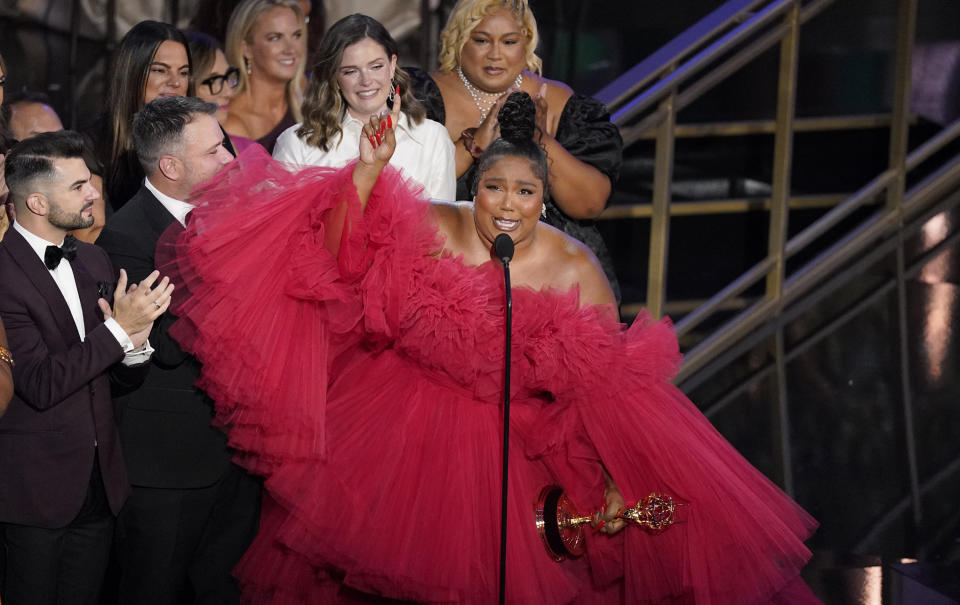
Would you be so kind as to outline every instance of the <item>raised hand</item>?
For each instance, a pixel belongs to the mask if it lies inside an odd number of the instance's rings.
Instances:
[[[402,102],[399,87],[397,88],[392,112],[371,116],[369,121],[363,127],[359,143],[359,160],[353,171],[353,181],[362,206],[364,207],[382,170],[392,156],[396,146],[395,128],[398,127]]]
[[[500,137],[500,131],[498,117],[499,112],[506,99],[514,89],[510,89],[498,98],[491,107],[486,117],[476,129],[474,133],[472,154],[477,158],[494,141]]]
[[[399,121],[402,102],[398,85],[392,111],[377,115],[372,115],[368,123],[364,125],[360,141],[359,161],[367,165],[386,164],[392,156],[396,146],[395,130]]]

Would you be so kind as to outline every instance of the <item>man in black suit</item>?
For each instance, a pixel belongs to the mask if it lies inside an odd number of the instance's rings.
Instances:
[[[96,193],[83,158],[83,141],[76,132],[42,134],[16,145],[6,157],[5,174],[17,219],[0,244],[0,315],[7,332],[15,391],[6,413],[0,420],[0,528],[4,532],[7,569],[2,598],[5,605],[71,603],[96,604],[109,553],[115,516],[130,491],[111,403],[111,382],[118,388],[134,388],[143,378],[151,350],[146,340],[154,320],[168,308],[173,287],[165,279],[151,289],[159,273],[153,272],[128,292],[126,272],[121,273],[111,307],[107,301],[115,273],[105,252],[67,236],[68,230],[90,226]]]
[[[199,361],[183,352],[167,332],[175,318],[168,312],[156,322],[150,337],[155,350],[151,371],[142,387],[117,401],[121,437],[133,491],[118,519],[117,540],[121,571],[120,604],[233,603],[240,601],[237,586],[230,572],[256,534],[259,515],[259,482],[232,463],[223,432],[211,426],[212,402],[193,385],[199,374]],[[139,190],[109,221],[96,242],[107,251],[116,267],[126,267],[132,277],[149,274],[155,267],[155,250],[161,234],[169,228],[182,229],[192,205],[187,201],[194,186],[208,179],[233,159],[222,145],[223,135],[214,116],[216,106],[191,97],[158,98],[145,106],[133,119],[133,144],[147,177]]]

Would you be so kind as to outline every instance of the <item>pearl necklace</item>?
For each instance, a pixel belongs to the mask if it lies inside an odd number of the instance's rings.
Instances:
[[[481,115],[478,125],[486,119],[489,111],[496,102],[506,91],[499,93],[487,93],[478,89],[468,80],[459,65],[456,71],[461,81],[472,98]],[[520,88],[523,80],[522,72],[517,75],[514,84],[515,88]]]

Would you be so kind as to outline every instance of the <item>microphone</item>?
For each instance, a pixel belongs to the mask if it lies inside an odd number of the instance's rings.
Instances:
[[[512,259],[514,254],[514,243],[510,236],[504,233],[501,233],[495,237],[493,246],[495,254],[500,258],[504,265],[508,264]]]
[[[506,574],[507,512],[508,468],[510,397],[511,341],[512,303],[509,263],[513,257],[515,249],[513,240],[505,232],[496,236],[493,246],[494,253],[503,262],[505,286],[505,340],[503,427],[502,436],[503,440],[502,463],[500,557],[499,570],[499,605],[505,605]]]

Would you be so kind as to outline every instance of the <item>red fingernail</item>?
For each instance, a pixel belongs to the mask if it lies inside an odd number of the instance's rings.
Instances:
[[[379,145],[382,141],[380,134],[377,134],[376,136],[377,144]]]
[[[374,147],[377,145],[377,141],[376,141],[374,136],[372,135],[368,137],[371,143]]]
[[[400,95],[400,90],[399,85],[396,85],[395,89],[395,93],[396,95]]]
[[[392,128],[393,127],[392,122],[392,117],[389,113],[387,116],[387,124],[389,128]]]

